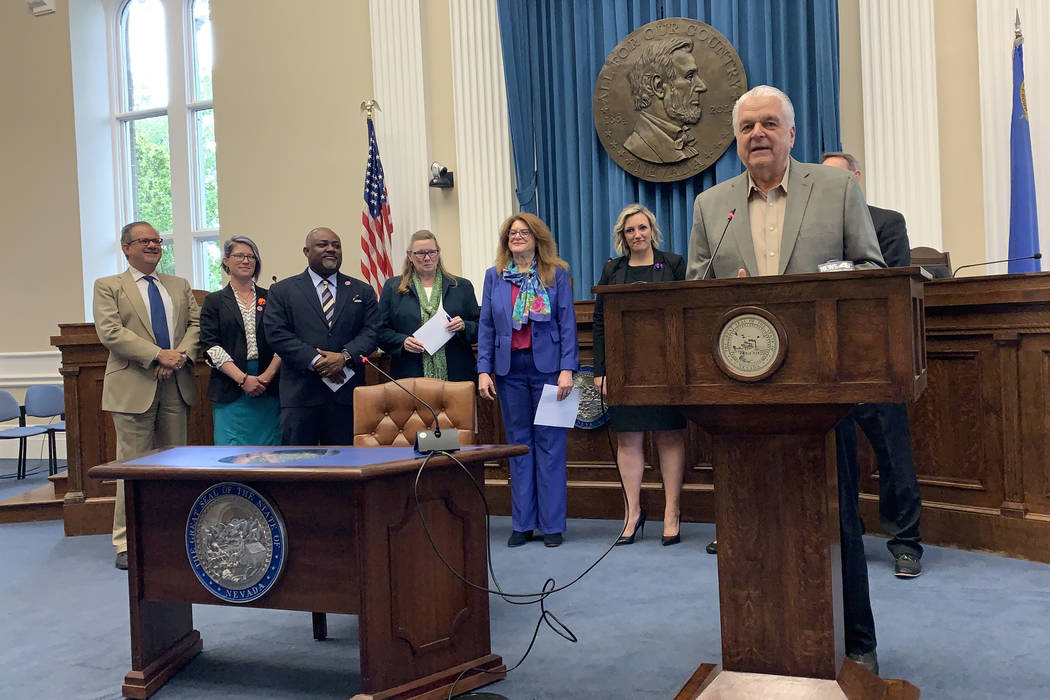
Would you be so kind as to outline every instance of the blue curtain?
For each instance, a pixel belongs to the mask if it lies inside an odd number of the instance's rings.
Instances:
[[[592,110],[594,83],[606,57],[623,37],[647,23],[668,17],[688,17],[710,24],[732,42],[744,65],[748,87],[769,83],[787,92],[795,106],[797,134],[792,156],[803,161],[817,161],[822,151],[840,149],[838,106],[838,0],[499,0],[499,16],[509,108],[509,121],[520,210],[536,213],[548,223],[558,243],[559,254],[570,263],[576,299],[588,299],[606,260],[615,255],[610,238],[616,215],[626,205],[638,201],[654,211],[665,237],[663,248],[681,254],[687,250],[693,200],[700,191],[743,172],[733,143],[714,165],[695,177],[675,183],[649,183],[626,173],[607,156],[595,131]]]

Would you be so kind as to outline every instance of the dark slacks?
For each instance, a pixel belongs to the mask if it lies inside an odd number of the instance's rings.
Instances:
[[[567,506],[567,478],[566,465],[567,429],[532,424],[544,384],[557,384],[558,372],[544,373],[536,369],[531,351],[512,351],[510,369],[507,375],[495,378],[507,443],[529,445],[530,453],[510,459],[510,481],[513,529],[517,531],[539,530],[543,534],[561,533],[566,530]]]
[[[886,546],[893,555],[910,554],[921,558],[923,551],[920,534],[921,499],[912,454],[909,423],[906,405],[902,403],[864,403],[852,407],[844,420],[858,424],[872,446],[878,463],[880,496],[879,501],[880,520],[883,530],[891,536]],[[851,460],[857,462],[857,446],[854,429],[852,445],[846,456]]]
[[[863,527],[859,511],[859,469],[858,460],[848,458],[849,449],[856,456],[856,430],[853,421],[844,419],[836,427],[837,470],[839,499],[845,649],[847,654],[860,654],[872,651],[876,648],[875,628],[869,593],[868,574],[863,541]]]
[[[317,406],[293,406],[281,408],[280,428],[282,445],[353,445],[353,405],[336,404],[332,402]]]

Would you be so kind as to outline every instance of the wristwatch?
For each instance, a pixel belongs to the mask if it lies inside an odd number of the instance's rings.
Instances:
[[[352,356],[347,350],[343,349],[341,353],[344,359],[346,365],[350,365],[352,361]]]

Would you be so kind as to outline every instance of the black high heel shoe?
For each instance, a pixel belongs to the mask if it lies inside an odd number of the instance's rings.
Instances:
[[[637,520],[633,531],[630,536],[622,535],[615,542],[614,546],[629,545],[634,543],[636,535],[640,540],[643,534],[646,517],[646,512],[644,508],[642,508],[638,520]]]
[[[677,544],[681,542],[680,523],[679,521],[679,532],[673,535],[664,535],[662,538],[662,546],[669,546]]]

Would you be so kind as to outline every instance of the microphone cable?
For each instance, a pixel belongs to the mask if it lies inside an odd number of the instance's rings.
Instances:
[[[524,653],[517,662],[499,673],[509,673],[520,667],[534,648],[540,630],[545,623],[555,634],[572,643],[577,643],[579,639],[566,624],[547,608],[545,602],[547,597],[570,588],[596,567],[612,550],[616,545],[614,540],[603,553],[566,584],[558,586],[554,577],[548,577],[539,592],[518,593],[505,591],[494,569],[491,546],[491,512],[482,487],[473,477],[468,468],[452,453],[445,451],[436,451],[427,454],[418,469],[413,484],[413,495],[422,526],[433,551],[448,571],[464,584],[473,589],[497,596],[512,605],[540,605],[540,612],[529,643]],[[477,584],[469,580],[450,563],[440,550],[434,538],[424,514],[419,491],[421,478],[426,467],[435,454],[441,454],[452,460],[464,472],[480,499],[485,511],[485,531],[487,566],[494,588]],[[605,430],[613,462],[617,469],[625,511],[627,513],[627,495],[608,423],[606,423]],[[463,670],[452,683],[447,698],[452,699],[455,686],[467,672],[496,673],[488,669],[473,667]],[[604,414],[608,408],[599,389],[599,397]],[[621,535],[628,522],[625,514]]]

